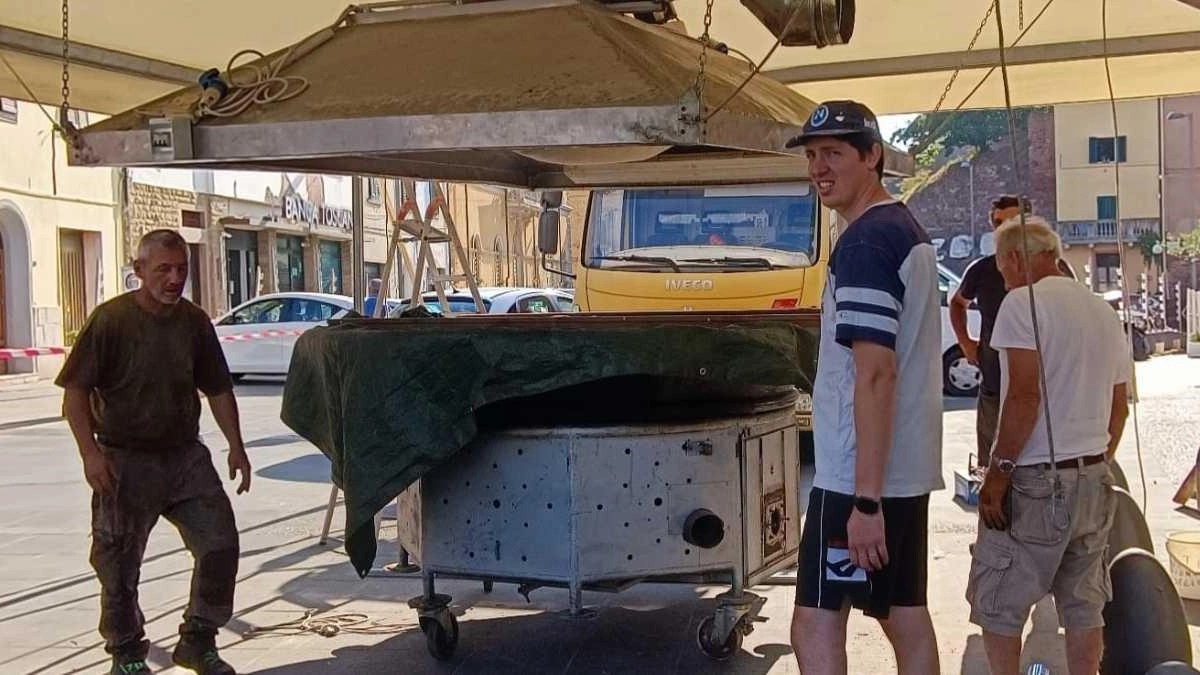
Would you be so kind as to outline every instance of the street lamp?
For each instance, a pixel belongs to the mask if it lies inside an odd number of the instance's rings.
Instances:
[[[972,253],[974,253],[976,233],[974,217],[975,201],[975,196],[973,176],[973,165],[969,158],[961,162],[960,166],[967,169],[969,173],[969,207],[968,218],[970,229],[972,248]]]
[[[1167,113],[1166,117],[1167,121],[1187,120],[1187,137],[1188,181],[1187,192],[1189,196],[1189,207],[1191,212],[1193,227],[1200,226],[1200,216],[1197,211],[1195,195],[1196,189],[1195,182],[1195,166],[1193,128],[1194,117],[1192,112],[1184,112],[1172,111]],[[1197,289],[1197,258],[1191,257],[1191,288]]]

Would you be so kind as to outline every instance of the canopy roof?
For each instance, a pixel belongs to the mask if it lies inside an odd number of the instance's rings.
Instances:
[[[189,166],[392,175],[483,182],[541,188],[598,184],[583,177],[591,167],[656,158],[675,169],[682,165],[667,160],[727,155],[777,157],[816,104],[761,74],[747,80],[752,68],[742,59],[708,50],[702,87],[709,108],[725,105],[698,122],[697,79],[702,49],[699,41],[606,9],[588,0],[504,0],[459,6],[352,8],[330,27],[258,61],[290,81],[296,93],[228,117],[194,115],[201,90],[192,85],[86,128],[70,157],[75,164]],[[804,168],[796,155],[784,155],[792,161],[779,172],[793,178]],[[245,70],[225,79],[245,83]],[[572,45],[569,52],[556,54],[562,44]],[[170,118],[169,128],[155,126]]]
[[[70,6],[70,33],[76,65],[72,72],[72,103],[79,108],[116,113],[191,83],[202,69],[224,66],[230,55],[246,47],[271,52],[299,40],[326,25],[344,8],[345,0],[202,0],[135,2],[128,0],[76,0]],[[780,47],[767,66],[767,71],[811,99],[854,98],[867,102],[880,113],[932,110],[992,0],[858,0],[855,33],[849,45],[824,48]],[[1200,92],[1200,0],[1108,0],[1108,10],[1114,86],[1120,98]],[[1053,0],[1012,54],[1014,102],[1021,105],[1097,100],[1107,97],[1101,59],[1101,0]],[[50,1],[0,0],[0,48],[46,104],[60,101],[61,6]],[[775,40],[739,1],[716,2],[712,35],[758,60]],[[996,61],[996,26],[990,21],[947,100],[953,108]],[[1010,44],[1020,33],[1021,14],[1028,28],[1047,0],[1002,0],[1002,11]],[[693,36],[701,31],[705,0],[677,0],[675,6]],[[996,107],[1004,104],[997,75],[970,100],[969,107]],[[0,96],[28,98],[5,68],[0,68]],[[572,45],[558,40],[548,59],[570,54]]]

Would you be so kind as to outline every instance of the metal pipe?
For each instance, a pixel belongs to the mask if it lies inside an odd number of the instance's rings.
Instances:
[[[364,239],[363,188],[362,177],[355,175],[352,179],[352,239],[351,243],[352,251],[352,295],[355,311],[360,314],[364,311],[365,303],[365,286],[364,282],[365,270]],[[382,304],[382,298],[376,302]]]

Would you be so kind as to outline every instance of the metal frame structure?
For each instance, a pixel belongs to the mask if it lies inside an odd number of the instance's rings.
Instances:
[[[197,111],[198,90],[190,87],[84,129],[68,154],[72,164],[309,171],[487,183],[535,189],[583,186],[575,172],[631,160],[696,158],[717,153],[763,157],[798,156],[783,149],[815,104],[763,75],[750,76],[747,63],[673,31],[629,18],[590,0],[496,0],[468,4],[388,3],[351,7],[330,27],[252,65],[263,67],[280,62],[279,77],[304,77],[309,86],[293,101],[265,104],[235,118],[202,118]],[[349,93],[327,81],[330,64],[346,61],[364,39],[402,44],[406,39],[433,39],[447,31],[482,30],[492,19],[525,24],[534,35],[546,20],[570,27],[583,43],[576,47],[595,62],[612,65],[612,81],[583,93],[566,89],[550,94],[532,91],[527,84],[489,81],[497,88],[491,99],[464,102],[460,83],[449,82],[417,91],[399,81],[382,105],[377,86]],[[506,66],[512,72],[537,72],[549,84],[574,77],[571,65],[556,65],[530,50]],[[443,55],[418,57],[407,66],[415,70],[444,68]],[[712,107],[734,92],[733,100],[713,114]],[[469,109],[487,103],[487,113]],[[603,105],[615,96],[621,105]]]

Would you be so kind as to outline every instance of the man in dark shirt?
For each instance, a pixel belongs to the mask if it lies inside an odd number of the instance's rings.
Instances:
[[[1001,305],[1007,293],[1004,280],[997,268],[995,256],[989,255],[976,260],[965,271],[961,284],[951,300],[949,311],[951,323],[961,350],[968,360],[980,367],[982,377],[977,402],[977,467],[987,467],[990,459],[991,448],[995,439],[1000,406],[1001,367],[998,353],[990,347],[991,334]],[[998,228],[1010,219],[1018,216],[1022,207],[1022,199],[1012,195],[1002,195],[993,201],[990,215],[993,228]],[[981,315],[979,340],[972,339],[968,330],[967,311],[972,302],[976,304]],[[1062,275],[1074,278],[1074,273],[1061,259],[1059,264]],[[1028,214],[1031,208],[1030,202],[1024,199],[1024,211]]]
[[[91,314],[55,383],[65,389],[64,408],[83,461],[85,476],[93,490],[91,561],[101,585],[100,631],[113,658],[111,673],[118,675],[146,675],[147,644],[137,588],[143,556],[151,530],[161,515],[177,527],[194,560],[191,597],[173,656],[173,663],[205,675],[233,675],[234,669],[218,657],[215,644],[216,631],[231,618],[239,552],[238,537],[232,507],[199,434],[200,401],[197,390],[204,393],[229,446],[228,466],[231,480],[240,472],[239,494],[249,490],[251,469],[241,437],[232,380],[212,323],[202,310],[181,297],[188,273],[188,246],[177,232],[159,229],[141,238],[135,270],[143,286],[103,304]]]

